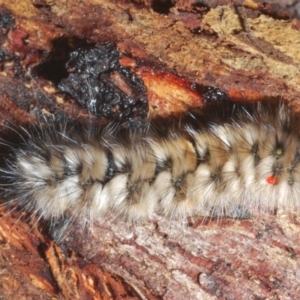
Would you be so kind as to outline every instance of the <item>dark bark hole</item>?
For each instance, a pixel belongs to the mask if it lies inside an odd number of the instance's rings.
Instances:
[[[88,43],[85,39],[81,39],[76,37],[72,37],[60,37],[53,40],[52,43],[53,47],[45,61],[33,68],[32,72],[39,77],[49,80],[56,85],[64,78],[67,78],[69,74],[66,68],[66,64],[69,59],[70,53],[76,49],[80,47],[81,48],[85,48],[94,47],[94,44]]]

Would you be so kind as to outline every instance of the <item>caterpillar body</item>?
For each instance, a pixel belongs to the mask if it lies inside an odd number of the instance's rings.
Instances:
[[[45,125],[37,125],[21,129],[18,133],[20,142],[13,146],[7,142],[9,152],[1,169],[1,189],[3,199],[15,200],[26,209],[39,214],[43,219],[54,220],[64,218],[67,214],[72,220],[78,218],[90,221],[99,220],[108,213],[135,222],[150,218],[156,213],[172,218],[184,218],[195,215],[225,216],[229,215],[238,217],[252,210],[266,211],[280,208],[292,210],[300,208],[300,160],[299,123],[295,114],[284,104],[272,111],[259,105],[253,114],[244,108],[232,117],[209,122],[194,118],[189,122],[181,122],[176,126],[171,126],[158,131],[159,126],[150,124],[143,130],[120,128],[113,126],[101,128],[94,124],[79,128],[66,122],[49,122]]]

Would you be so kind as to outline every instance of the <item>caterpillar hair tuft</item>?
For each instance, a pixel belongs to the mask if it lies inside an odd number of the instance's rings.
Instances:
[[[193,215],[241,217],[254,210],[265,212],[279,208],[290,210],[300,209],[300,163],[299,122],[296,116],[285,103],[274,109],[258,104],[253,112],[245,108],[227,118],[216,118],[215,121],[193,116],[190,120],[179,122],[165,130],[159,130],[160,124],[150,123],[143,129],[138,130],[119,126],[109,126],[101,128],[95,124],[79,126],[63,121],[32,125],[17,131],[18,143],[1,142],[7,149],[1,169],[2,182],[1,187],[2,197],[8,201],[14,200],[21,206],[47,220],[56,221],[68,217],[68,222],[78,219],[90,222],[101,219],[109,213],[134,223],[151,218],[155,214],[160,214],[166,217],[184,219]]]

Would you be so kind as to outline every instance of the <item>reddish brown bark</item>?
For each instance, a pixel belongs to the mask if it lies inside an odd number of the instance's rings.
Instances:
[[[219,1],[209,6],[195,5],[194,1],[167,1],[153,5],[153,1],[21,1],[17,4],[12,1],[2,0],[0,12],[7,12],[15,19],[2,24],[0,38],[3,56],[0,77],[0,111],[3,118],[16,124],[34,120],[30,111],[37,107],[50,114],[59,111],[65,112],[73,118],[84,119],[88,116],[87,111],[74,102],[66,101],[65,97],[50,80],[29,74],[29,69],[45,60],[44,52],[49,54],[65,37],[72,37],[73,41],[85,38],[89,42],[99,43],[108,40],[114,42],[120,52],[124,54],[120,61],[123,66],[129,67],[144,81],[149,99],[150,117],[175,115],[204,105],[203,96],[192,84],[204,85],[219,88],[235,100],[241,101],[282,98],[293,103],[298,109],[300,92],[300,34],[297,20],[284,20],[262,13],[255,1],[248,1],[244,7],[237,1]],[[280,212],[275,215],[255,216],[249,220],[205,220],[196,218],[187,226],[161,218],[132,227],[122,221],[113,221],[108,218],[94,225],[92,232],[88,233],[74,224],[64,241],[59,246],[53,241],[36,217],[28,219],[26,214],[19,211],[7,214],[12,209],[3,205],[0,226],[0,295],[6,299],[91,299],[251,299],[296,299],[299,294],[300,214],[296,212],[293,216]]]

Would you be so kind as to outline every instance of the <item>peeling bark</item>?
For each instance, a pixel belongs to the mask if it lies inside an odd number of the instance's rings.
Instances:
[[[129,68],[144,81],[147,90],[150,118],[173,116],[205,105],[207,99],[202,86],[208,86],[220,89],[233,100],[242,101],[269,99],[283,99],[291,102],[298,110],[300,95],[300,25],[296,19],[281,19],[282,14],[264,13],[258,1],[234,1],[191,1],[112,1],[108,0],[72,1],[25,0],[18,3],[2,0],[0,6],[0,64],[0,109],[2,126],[8,119],[14,126],[35,120],[33,110],[40,109],[49,114],[64,113],[74,119],[83,120],[89,116],[87,111],[58,90],[55,77],[48,76],[47,61],[56,68],[64,65],[69,52],[84,43],[114,42],[122,55],[119,64]],[[56,244],[48,233],[47,226],[35,216],[29,218],[27,213],[3,205],[1,209],[0,230],[0,294],[5,299],[132,299],[284,299],[295,299],[299,296],[300,214],[288,215],[280,211],[273,215],[254,216],[249,220],[206,220],[200,217],[192,220],[185,226],[179,222],[167,220],[157,216],[154,221],[134,226],[107,218],[95,225],[90,233],[74,224],[61,244]],[[45,70],[33,69],[42,65]]]

